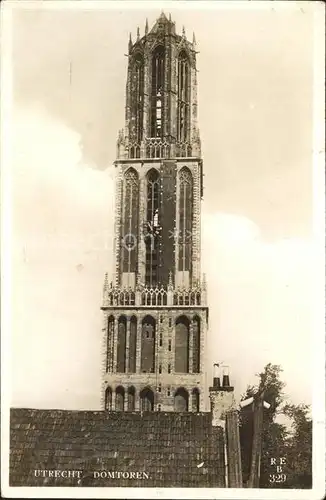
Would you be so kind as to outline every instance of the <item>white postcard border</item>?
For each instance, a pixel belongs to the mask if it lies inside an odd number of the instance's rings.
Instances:
[[[11,498],[133,498],[141,499],[148,498],[216,499],[276,499],[318,499],[323,497],[325,492],[325,298],[325,288],[324,271],[325,265],[324,242],[325,187],[324,168],[325,162],[324,139],[325,135],[324,116],[324,79],[325,75],[324,62],[325,50],[323,41],[325,33],[324,18],[325,5],[321,2],[308,2],[234,1],[230,2],[218,1],[167,1],[162,3],[155,1],[78,1],[28,1],[6,1],[2,6],[1,16],[2,40],[1,106],[2,132],[1,154],[2,174],[1,192],[2,206],[1,242],[2,258],[1,289],[2,293],[1,326],[2,335],[1,366],[2,381],[1,390],[2,401],[1,422],[1,463],[2,495]],[[10,339],[11,323],[11,212],[10,145],[12,140],[10,123],[12,95],[11,51],[12,31],[12,9],[21,9],[103,9],[105,2],[105,8],[131,9],[147,9],[151,8],[164,9],[196,9],[200,5],[200,9],[271,9],[276,3],[284,9],[314,9],[315,22],[314,45],[314,158],[313,166],[315,263],[313,271],[315,282],[315,294],[313,349],[314,380],[312,413],[313,421],[313,486],[312,490],[276,489],[248,489],[204,488],[162,488],[52,487],[9,487],[9,425],[11,362],[11,343]]]

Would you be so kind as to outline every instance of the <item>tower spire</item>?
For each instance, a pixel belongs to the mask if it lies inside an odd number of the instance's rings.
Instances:
[[[103,305],[105,305],[107,300],[108,284],[108,273],[106,272],[105,274],[103,288],[103,295],[102,297]]]
[[[145,35],[149,34],[148,33],[148,18],[146,18],[145,29]]]
[[[107,291],[108,287],[108,274],[106,271],[104,279],[103,292],[104,294]]]
[[[207,291],[205,290],[207,290],[207,286],[206,273],[203,273],[202,284],[203,290]]]
[[[192,41],[194,49],[196,46],[196,39],[194,31],[193,33],[193,41]]]
[[[131,32],[129,34],[129,41],[128,45],[129,51],[131,50],[133,43],[132,45],[132,41]]]
[[[137,41],[139,41],[140,37],[140,30],[138,26],[137,28]]]

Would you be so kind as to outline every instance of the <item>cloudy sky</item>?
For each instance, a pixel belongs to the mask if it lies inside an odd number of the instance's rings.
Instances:
[[[312,221],[312,153],[313,3],[291,3],[291,7],[283,8],[275,1],[266,9],[257,2],[247,2],[242,8],[226,7],[207,10],[193,2],[185,9],[177,1],[163,8],[176,22],[178,32],[184,25],[189,38],[195,30],[198,46],[199,120],[203,150],[205,181],[203,212],[203,269],[208,276],[210,312],[210,363],[223,360],[228,366],[238,397],[268,362],[283,365],[287,393],[294,402],[311,402],[312,278],[313,244]],[[129,30],[135,38],[138,25],[143,35],[146,16],[151,26],[161,12],[148,2],[146,8],[107,8],[103,0],[101,10],[74,8],[63,8],[60,1],[55,9],[15,9],[13,17],[13,153],[12,170],[13,208],[12,405],[43,408],[98,409],[100,402],[101,295],[104,273],[111,270],[113,197],[112,164],[115,158],[117,132],[124,124],[124,98]]]

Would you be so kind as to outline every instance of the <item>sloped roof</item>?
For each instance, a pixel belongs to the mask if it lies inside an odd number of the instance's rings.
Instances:
[[[10,486],[34,486],[39,485],[74,486],[165,487],[224,487],[224,458],[222,430],[218,427],[211,427],[212,418],[210,413],[120,412],[22,409],[11,409],[10,426]],[[34,469],[82,470],[82,480],[78,482],[77,478],[61,478],[45,480],[34,475]],[[149,479],[111,478],[94,478],[93,471],[109,471],[132,472],[143,471],[147,473]]]
[[[152,33],[156,33],[159,25],[162,25],[173,24],[171,20],[168,19],[163,11],[162,11],[160,15],[157,19],[154,25],[150,31]]]
[[[170,14],[168,19],[164,12],[163,11],[158,18],[156,20],[149,32],[150,35],[155,35],[163,31],[164,32],[170,32],[174,34],[175,34],[175,24],[172,20]]]

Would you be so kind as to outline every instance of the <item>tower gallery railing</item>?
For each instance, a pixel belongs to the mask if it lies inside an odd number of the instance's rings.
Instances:
[[[126,287],[115,286],[107,281],[107,274],[104,281],[103,297],[103,307],[136,306],[154,307],[175,306],[206,306],[206,284],[204,280],[200,285],[190,288],[174,287],[170,285],[166,287],[162,286],[155,287],[137,286],[135,289]]]
[[[146,138],[143,142],[131,141],[127,146],[123,131],[120,130],[117,143],[118,153],[118,158],[143,158],[164,159],[176,157],[191,157],[193,154],[193,149],[191,143],[188,141],[178,141],[174,142],[169,140],[158,138]]]

